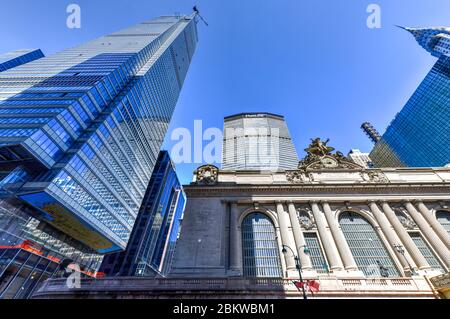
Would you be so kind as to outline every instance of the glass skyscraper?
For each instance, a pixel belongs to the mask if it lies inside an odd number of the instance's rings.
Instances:
[[[196,47],[197,37],[195,14],[191,16],[167,16],[148,21],[51,56],[28,63],[0,73],[0,160],[1,184],[5,197],[9,194],[31,207],[35,217],[80,243],[91,251],[102,254],[125,249],[163,140]]]
[[[395,117],[380,140],[376,144],[369,156],[377,167],[440,167],[450,163],[450,140],[449,136],[450,102],[450,28],[440,27],[442,28],[418,29],[404,28],[412,33],[420,45],[438,59],[438,60],[401,111]]]
[[[284,117],[279,115],[268,113],[243,113],[224,118],[224,132],[222,170],[259,170],[257,171],[296,169],[299,163],[298,157],[287,126]]]
[[[162,151],[159,156],[151,178],[141,207],[126,250],[118,253],[109,254],[104,257],[100,271],[109,276],[148,276],[165,275],[169,272],[176,243],[180,228],[180,224],[186,201],[186,197],[177,176],[172,162],[167,151]]]
[[[8,53],[0,54],[0,72],[13,68],[44,57],[44,55],[40,49],[24,49],[22,50],[16,50]]]

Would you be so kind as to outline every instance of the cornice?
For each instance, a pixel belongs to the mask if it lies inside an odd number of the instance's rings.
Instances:
[[[221,185],[220,183],[213,186],[201,186],[193,184],[184,186],[184,190],[188,196],[195,196],[228,195],[233,193],[240,194],[244,193],[261,194],[267,193],[272,195],[275,194],[293,194],[297,195],[313,193],[314,194],[363,194],[406,194],[417,193],[423,195],[432,193],[433,194],[450,196],[450,183],[416,183],[412,184],[398,183],[357,184],[281,184],[259,185],[243,184],[235,185]]]

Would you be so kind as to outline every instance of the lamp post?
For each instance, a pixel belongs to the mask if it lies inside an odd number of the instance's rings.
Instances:
[[[285,245],[283,245],[282,251],[283,253],[287,253],[287,249],[289,249],[292,253],[294,257],[296,268],[298,270],[299,276],[300,281],[302,289],[303,297],[306,301],[307,297],[307,295],[305,289],[301,271],[302,268],[299,257],[297,256],[293,250],[289,246]],[[307,253],[307,249],[305,245],[305,253]]]
[[[402,255],[406,262],[411,272],[411,276],[416,275],[417,275],[416,271],[415,270],[410,264],[408,260],[405,255],[405,251],[404,247],[400,244],[395,244],[394,247],[398,253],[399,252]]]

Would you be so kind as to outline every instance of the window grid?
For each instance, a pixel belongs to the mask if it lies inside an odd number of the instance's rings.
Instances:
[[[436,217],[439,223],[443,226],[446,231],[450,234],[450,212],[446,211],[437,211],[436,213]]]
[[[428,245],[424,240],[420,233],[416,232],[410,232],[409,234],[415,244],[426,260],[430,266],[434,269],[442,270],[443,272],[443,268],[442,266]]]
[[[366,276],[372,276],[375,274],[381,273],[380,265],[386,268],[389,277],[398,277],[399,273],[387,251],[373,227],[367,220],[358,214],[351,212],[345,212],[341,214],[339,222],[342,230],[358,267]]]
[[[244,220],[242,224],[243,261],[244,276],[249,277],[282,277],[280,263],[279,250],[276,238],[275,229],[268,217],[260,213],[254,213],[247,216]]]
[[[306,246],[309,251],[309,254],[314,271],[315,269],[319,273],[328,273],[328,266],[321,247],[317,234],[314,232],[312,233],[304,233],[304,235]]]

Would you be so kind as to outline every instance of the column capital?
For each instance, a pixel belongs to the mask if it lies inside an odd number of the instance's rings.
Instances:
[[[307,203],[312,204],[317,204],[321,201],[315,199],[313,200],[311,200]]]
[[[422,203],[423,205],[423,200],[419,198],[417,199],[413,199],[411,202],[415,204],[419,204]]]
[[[290,205],[290,207],[294,207],[295,210],[296,208],[295,203],[292,201],[287,201],[288,208]]]

